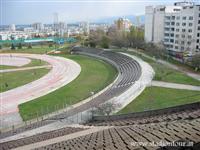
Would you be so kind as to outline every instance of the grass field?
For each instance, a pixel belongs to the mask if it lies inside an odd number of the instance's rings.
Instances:
[[[122,114],[134,112],[139,112],[147,110],[152,110],[170,107],[194,102],[200,101],[200,93],[199,91],[195,91],[183,90],[173,89],[157,87],[149,87],[145,89],[144,92],[118,113],[118,114]]]
[[[200,86],[200,81],[194,79],[181,72],[170,68],[154,61],[143,56],[137,54],[133,52],[127,52],[127,53],[137,56],[141,58],[145,61],[149,63],[153,68],[156,74],[155,75],[154,80],[169,82],[184,84],[188,84],[193,85]]]
[[[0,73],[0,79],[1,77],[0,84],[0,92],[2,92],[18,87],[31,82],[35,80],[40,78],[49,72],[49,69],[44,69],[45,68],[41,69],[27,70],[22,71],[10,72],[4,73]]]
[[[28,53],[41,54],[45,54],[45,53],[50,51],[56,48],[54,47],[50,47],[50,48],[46,45],[42,46],[32,46],[32,48],[30,49],[26,48],[28,47],[24,47],[21,49],[17,49],[17,48],[14,50],[9,50],[11,49],[7,50],[2,50],[1,53]]]
[[[69,84],[49,94],[29,102],[24,103],[20,105],[19,106],[19,111],[23,119],[24,120],[28,120],[47,113],[55,111],[55,109],[61,108],[65,105],[71,105],[81,101],[82,100],[90,96],[91,96],[91,92],[95,92],[99,91],[112,82],[115,78],[117,74],[117,73],[116,69],[112,66],[111,65],[99,60],[84,56],[74,55],[60,55],[66,57],[75,61],[81,65],[81,72],[79,76],[73,81]]]

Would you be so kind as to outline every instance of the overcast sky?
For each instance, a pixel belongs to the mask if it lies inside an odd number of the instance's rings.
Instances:
[[[59,17],[59,21],[63,21],[67,23],[71,22],[80,21],[89,21],[100,18],[105,17],[115,16],[136,15],[140,15],[144,14],[145,6],[150,5],[157,5],[168,4],[166,5],[172,4],[176,1],[172,0],[0,0],[1,10],[1,24],[30,24],[34,22],[51,23],[53,22],[53,15],[56,11]]]

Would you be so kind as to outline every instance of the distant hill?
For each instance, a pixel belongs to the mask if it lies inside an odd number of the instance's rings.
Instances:
[[[91,22],[98,23],[106,23],[110,24],[114,23],[114,21],[121,17],[122,18],[126,18],[130,20],[131,22],[135,24],[136,22],[136,18],[137,16],[132,15],[128,15],[126,16],[121,16],[107,17],[95,20],[94,20]],[[141,17],[140,22],[142,24],[144,24],[145,20],[145,16],[144,15],[140,15],[140,19]]]

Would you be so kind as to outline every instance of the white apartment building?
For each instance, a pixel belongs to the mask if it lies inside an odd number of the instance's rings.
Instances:
[[[145,12],[145,41],[148,42],[152,42],[158,44],[164,44],[164,45],[171,55],[178,56],[183,56],[183,54],[192,55],[198,53],[200,53],[200,6],[190,2],[178,2],[171,6],[163,6],[165,5],[153,7],[154,6],[147,6]]]

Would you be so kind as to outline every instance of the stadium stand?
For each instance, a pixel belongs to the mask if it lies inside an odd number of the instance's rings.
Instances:
[[[187,119],[188,120],[197,119],[195,118],[200,118],[200,102],[196,102],[196,103],[187,104],[178,106],[170,107],[163,109],[153,110],[141,112],[125,114],[120,115],[104,116],[99,116],[93,117],[92,121],[91,121],[86,125],[99,126],[122,126],[138,124],[144,124],[161,122],[168,121],[183,120]]]
[[[77,128],[67,127],[65,128],[64,128],[48,132],[41,133],[36,135],[25,138],[20,139],[6,142],[2,143],[0,143],[0,148],[1,150],[5,150],[14,148],[26,145],[33,143],[40,142],[38,141],[43,141],[53,138],[69,134],[80,131],[87,129],[85,128]]]
[[[77,149],[86,150],[117,150],[115,149],[124,150],[143,149],[147,150],[152,149],[184,149],[184,147],[177,147],[179,146],[173,147],[166,144],[174,143],[178,144],[178,142],[184,142],[189,145],[187,145],[187,149],[194,149],[198,150],[199,146],[200,138],[200,128],[199,130],[200,123],[200,119],[193,119],[195,120],[176,121],[156,123],[151,124],[137,125],[124,126],[120,127],[115,127],[87,135],[61,142],[38,148],[38,150],[49,150],[60,149],[73,150]]]

